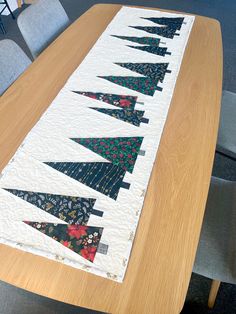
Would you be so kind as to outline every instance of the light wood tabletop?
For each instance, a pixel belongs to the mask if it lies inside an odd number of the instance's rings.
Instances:
[[[222,47],[220,26],[217,21],[209,18],[197,16],[192,29],[179,74],[166,124],[149,184],[126,275],[123,283],[119,283],[28,253],[4,245],[0,245],[0,279],[16,286],[44,296],[76,305],[111,313],[144,314],[175,314],[181,311],[188,287],[201,227],[211,174],[218,127],[222,84]],[[120,5],[99,4],[94,6],[75,22],[37,58],[29,68],[0,98],[0,170],[5,166],[26,135],[55,97],[68,78],[81,62],[109,23],[121,7]]]

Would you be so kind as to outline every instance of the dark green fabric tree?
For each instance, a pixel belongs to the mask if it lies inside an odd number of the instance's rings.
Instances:
[[[112,94],[104,93],[85,92],[83,91],[73,91],[76,93],[90,98],[96,100],[104,102],[112,105],[118,107],[126,109],[134,109],[138,97],[137,96],[123,95]]]
[[[134,167],[137,157],[138,156],[143,139],[143,137],[105,137],[101,138],[72,138],[72,140],[87,148],[113,163],[114,164],[119,166],[126,171],[133,172]]]
[[[140,77],[120,76],[99,76],[99,77],[115,84],[119,85],[146,95],[153,96],[156,90],[161,91],[163,89],[157,86],[155,81],[149,77]]]
[[[157,84],[158,84],[159,80],[161,82],[163,82],[164,78],[166,73],[170,73],[171,71],[167,69],[169,64],[170,63],[114,63],[120,66],[125,68],[143,75],[147,77]]]
[[[146,111],[136,110],[131,110],[117,109],[113,109],[99,108],[91,107],[91,109],[95,110],[101,113],[106,114],[112,117],[123,121],[131,124],[135,126],[139,127],[141,123],[147,123],[150,121],[149,120],[143,117],[145,112]]]

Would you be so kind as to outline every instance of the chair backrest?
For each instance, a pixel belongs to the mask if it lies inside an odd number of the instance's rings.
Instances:
[[[212,177],[203,224],[194,267],[194,272],[207,277],[225,282],[236,284],[236,214],[236,182],[232,181],[228,181],[217,177]]]
[[[222,96],[221,109],[220,122],[218,134],[217,146],[216,150],[232,158],[236,159],[236,93],[234,93],[229,91],[223,90]]]
[[[0,95],[2,95],[5,90],[22,74],[31,63],[31,61],[23,51],[14,41],[7,39],[0,41]]]
[[[39,0],[31,5],[22,12],[17,19],[17,23],[20,30],[34,58],[36,58],[57,36],[67,27],[69,23],[69,19],[66,13],[59,0]]]

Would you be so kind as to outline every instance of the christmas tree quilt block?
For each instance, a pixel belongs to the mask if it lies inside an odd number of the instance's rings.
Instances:
[[[144,137],[117,137],[115,138],[72,138],[72,140],[100,155],[111,162],[115,165],[120,166],[122,169],[131,173],[133,172],[134,167],[137,157],[140,152],[140,148]],[[144,151],[141,151],[143,156]]]
[[[180,30],[184,21],[184,18],[182,17],[163,17],[155,18],[157,17],[145,18],[143,16],[143,19],[148,20],[152,22],[163,26],[167,26],[175,30]]]
[[[45,162],[45,164],[60,172],[99,192],[115,200],[117,199],[119,191],[121,187],[128,189],[129,188],[129,184],[123,181],[126,171],[120,167],[111,163],[107,162]]]
[[[4,189],[7,191],[27,202],[70,224],[78,224],[85,225],[87,224],[91,214],[102,216],[104,212],[94,209],[94,205],[97,200],[90,198],[82,198],[75,196],[71,196],[51,194],[38,192],[28,191],[13,189]]]
[[[162,88],[157,86],[156,84],[151,78],[147,77],[142,77],[122,76],[98,76],[98,77],[106,80],[115,84],[119,85],[146,95],[153,96],[156,90],[161,91],[162,91]]]
[[[161,27],[149,26],[129,26],[132,28],[143,31],[153,34],[154,34],[167,38],[173,39],[175,35],[176,36],[179,36],[178,32],[177,34],[175,28],[172,28],[168,26]]]
[[[112,117],[123,121],[131,124],[137,127],[139,127],[141,123],[143,123],[147,124],[149,121],[148,119],[144,117],[144,115],[145,111],[137,110],[130,110],[118,109],[114,109],[98,108],[93,107],[89,108],[92,109],[104,114],[106,114]]]
[[[83,226],[79,225],[59,224],[48,223],[34,222],[25,221],[25,223],[40,232],[58,242],[67,248],[73,251],[81,256],[87,260],[93,262],[97,251],[102,234],[103,228],[99,227]]]
[[[151,79],[156,84],[157,84],[160,82],[158,81],[163,82],[164,78],[166,73],[171,73],[171,71],[167,69],[169,64],[170,63],[115,63],[115,64],[132,71],[136,72],[145,76]]]
[[[159,38],[149,37],[141,37],[125,36],[111,35],[114,37],[120,39],[129,41],[140,44],[144,45],[155,46],[159,47],[160,41],[160,39]]]
[[[161,56],[170,55],[171,53],[167,51],[167,48],[165,47],[149,46],[132,46],[128,45],[128,47],[139,50],[153,54]]]
[[[167,48],[165,47],[159,47],[160,41],[160,39],[159,38],[147,37],[135,37],[123,36],[111,35],[116,38],[125,40],[140,44],[142,44],[139,46],[127,45],[127,47],[140,50],[146,52],[161,56],[170,55],[171,53],[167,51]]]

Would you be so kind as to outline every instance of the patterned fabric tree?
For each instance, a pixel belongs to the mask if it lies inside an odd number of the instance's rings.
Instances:
[[[179,36],[179,34],[177,34],[175,29],[172,28],[167,26],[163,27],[158,27],[140,26],[130,26],[130,27],[153,34],[156,34],[160,36],[172,39],[175,37],[173,36]]]
[[[163,82],[164,78],[166,73],[170,73],[171,71],[167,69],[167,68],[169,64],[167,63],[114,63],[120,66],[130,70],[146,76],[150,78],[151,80],[157,84],[159,81],[162,82]]]
[[[132,173],[138,155],[140,151],[140,148],[144,137],[117,137],[115,138],[71,138],[76,142],[91,150],[100,155],[104,158],[110,161],[114,164],[119,166],[126,171]]]
[[[78,225],[58,224],[49,223],[31,222],[25,222],[25,223],[40,232],[58,242],[64,246],[78,254],[87,260],[93,262],[95,257],[102,234],[104,228],[96,227],[91,227]]]
[[[169,17],[163,17],[161,18],[143,18],[143,19],[151,21],[157,24],[167,26],[176,30],[180,30],[184,20],[184,18],[176,17],[177,18]]]
[[[137,110],[131,110],[117,109],[113,109],[99,108],[91,107],[89,108],[97,111],[111,116],[112,117],[123,121],[134,125],[135,126],[139,127],[141,123],[148,123],[149,121],[148,119],[143,117],[145,111]]]
[[[137,96],[122,95],[103,93],[86,92],[78,91],[74,91],[75,93],[97,100],[116,106],[121,108],[128,109],[134,109],[135,105],[137,102]]]
[[[95,199],[86,198],[82,198],[74,196],[69,196],[52,194],[36,192],[28,191],[13,189],[5,189],[5,190],[39,208],[70,224],[75,224],[86,225],[88,221],[91,214],[102,216],[103,212],[96,210],[93,208],[96,201]]]
[[[129,184],[122,181],[126,172],[120,167],[108,162],[44,162],[49,166],[76,180],[101,193],[115,200],[118,195],[120,187],[129,188]]]
[[[164,56],[167,54],[171,54],[172,53],[168,52],[166,47],[159,47],[160,39],[156,38],[148,37],[138,37],[120,36],[112,35],[112,36],[117,38],[134,42],[145,45],[146,46],[134,46],[128,45],[128,47],[141,50],[144,51],[157,55]]]
[[[161,56],[170,55],[171,53],[167,51],[167,48],[166,47],[162,48],[164,47],[150,46],[128,46],[128,47],[144,51],[150,53]]]
[[[157,46],[158,47],[160,43],[160,39],[159,38],[147,37],[138,37],[124,36],[110,35],[112,36],[120,39],[129,41],[134,42],[140,44],[153,46]]]
[[[147,77],[137,77],[117,76],[99,76],[99,77],[104,79],[121,86],[134,90],[138,92],[146,95],[153,96],[156,90],[161,91],[162,91],[162,88],[158,87],[154,81],[151,78]]]

